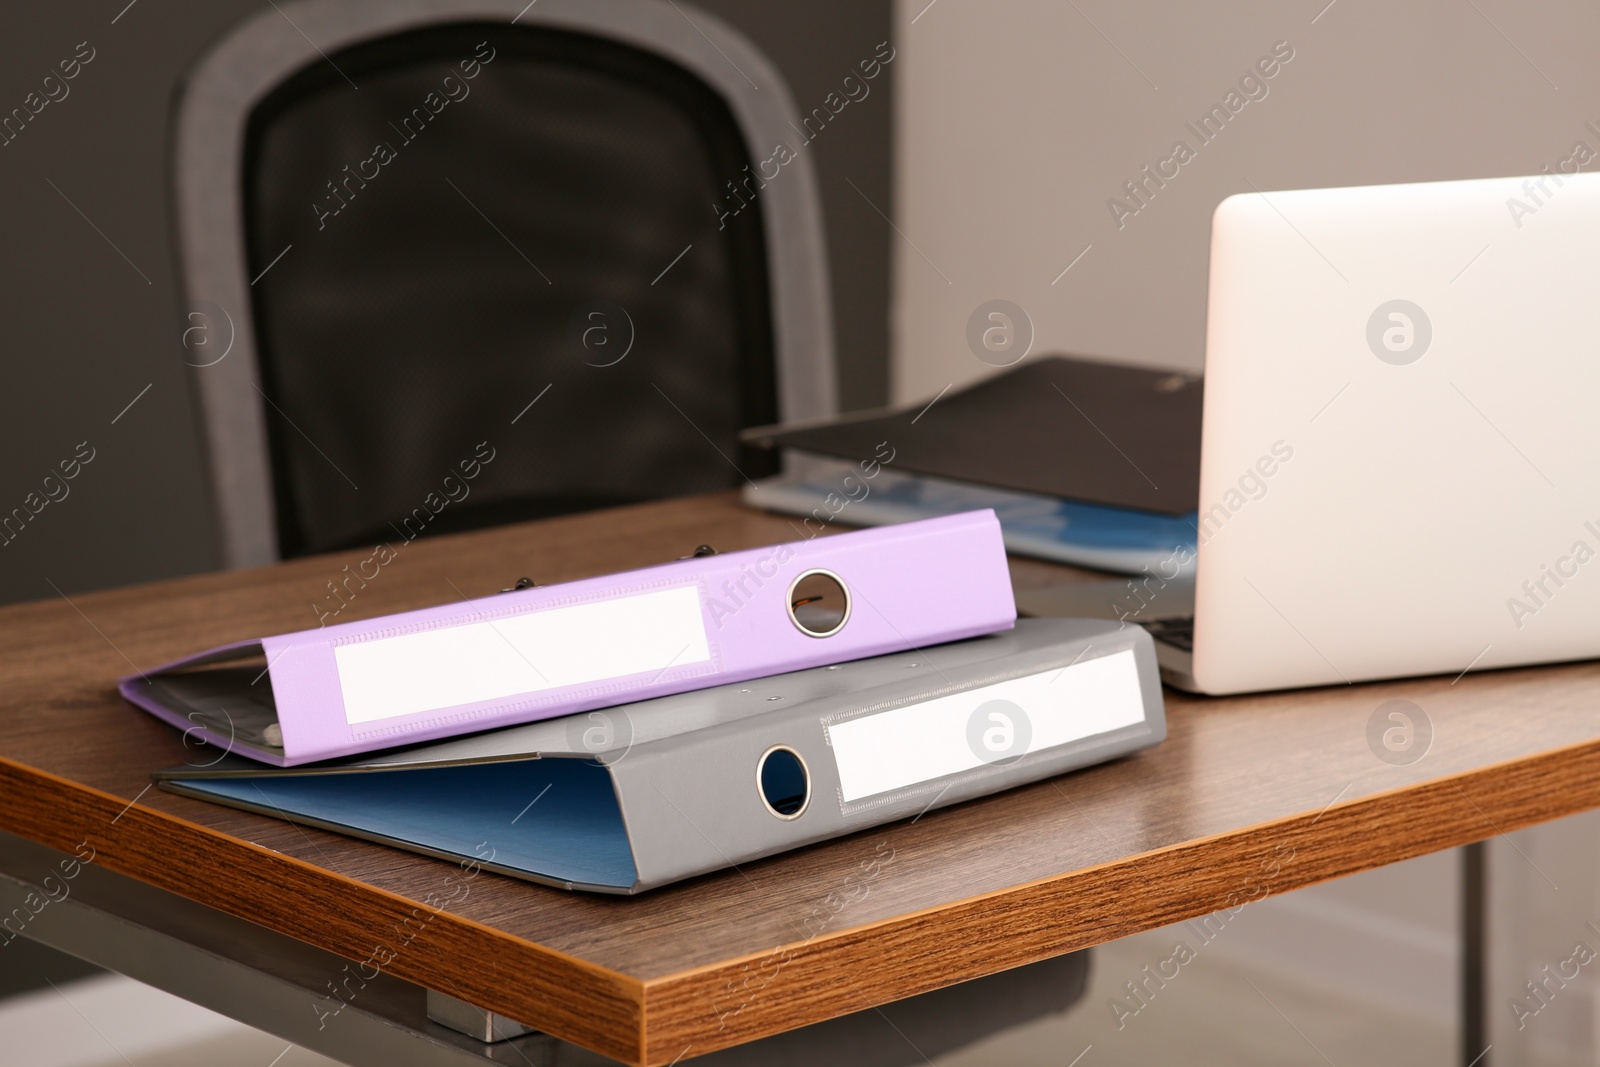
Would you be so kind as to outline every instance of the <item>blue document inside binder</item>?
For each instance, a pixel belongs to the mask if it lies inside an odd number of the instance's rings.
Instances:
[[[627,834],[608,770],[590,760],[547,758],[457,766],[348,773],[309,774],[279,771],[241,777],[194,778],[183,781],[184,789],[264,812],[290,816],[402,845],[436,851],[544,879],[626,889],[637,881]]]

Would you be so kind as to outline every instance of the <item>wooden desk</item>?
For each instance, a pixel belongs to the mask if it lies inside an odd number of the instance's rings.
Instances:
[[[1136,757],[630,899],[567,893],[482,873],[445,911],[430,910],[456,865],[149,789],[150,771],[198,758],[171,729],[120,702],[113,677],[224,641],[311,627],[329,582],[364,551],[0,609],[0,828],[68,852],[87,840],[98,864],[361,962],[409,918],[416,932],[385,970],[627,1062],[658,1065],[1315,883],[1600,805],[1600,663],[1224,699],[1196,699],[1168,692],[1170,739]],[[356,596],[343,618],[371,616],[500,589],[524,574],[546,583],[664,561],[707,541],[726,551],[794,538],[789,520],[743,510],[730,493],[649,505],[411,544]],[[1432,719],[1433,747],[1413,766],[1390,766],[1368,748],[1368,718],[1390,698],[1411,699]],[[1082,580],[1084,572],[1017,560],[1019,587]]]

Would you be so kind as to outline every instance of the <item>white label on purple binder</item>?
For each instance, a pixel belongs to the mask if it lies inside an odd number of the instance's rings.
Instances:
[[[543,610],[490,622],[472,623],[335,647],[334,652],[348,723],[353,725],[691,665],[711,659],[698,586],[686,585],[653,592]]]
[[[1144,718],[1144,702],[1133,651],[1129,650],[1087,661],[830,725],[828,735],[839,773],[842,799],[847,803],[985,766],[1011,764],[1024,755],[1140,723]]]

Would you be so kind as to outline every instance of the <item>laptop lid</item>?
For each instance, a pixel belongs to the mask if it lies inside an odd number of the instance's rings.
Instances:
[[[1463,671],[1600,656],[1600,341],[1593,312],[1600,273],[1600,175],[1548,174],[1534,177],[1244,194],[1225,199],[1213,216],[1193,672],[1201,690],[1226,693]]]

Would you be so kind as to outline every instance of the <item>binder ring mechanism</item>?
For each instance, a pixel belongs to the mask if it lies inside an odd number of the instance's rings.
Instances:
[[[796,627],[806,635],[818,638],[830,637],[842,630],[851,616],[851,598],[849,589],[839,576],[828,570],[813,569],[804,572],[796,578],[790,587],[786,603],[789,617]]]
[[[702,544],[697,546],[690,555],[678,557],[678,561],[717,555],[717,550],[710,545]],[[538,587],[538,583],[527,577],[521,577],[511,586],[500,590],[501,594]]]

